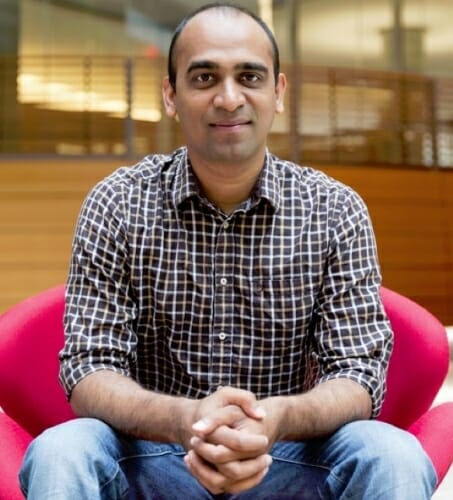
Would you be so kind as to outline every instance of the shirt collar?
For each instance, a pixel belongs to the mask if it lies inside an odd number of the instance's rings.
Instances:
[[[280,190],[280,178],[276,160],[273,156],[266,150],[265,163],[252,194],[257,200],[262,199],[267,199],[276,211],[277,211],[280,205],[280,199],[281,195]]]
[[[278,210],[280,203],[280,185],[277,165],[273,156],[266,150],[265,163],[259,177],[250,197],[249,202],[253,206],[257,204],[262,199],[268,200],[275,210]],[[177,208],[186,200],[193,197],[203,197],[199,182],[193,171],[189,161],[186,148],[184,148],[182,154],[177,156],[176,161],[176,174],[174,188],[174,203]]]
[[[174,192],[174,203],[177,208],[185,201],[190,198],[195,196],[199,197],[201,194],[201,189],[198,181],[191,167],[189,162],[186,148],[182,148],[182,154],[178,155],[176,162]]]

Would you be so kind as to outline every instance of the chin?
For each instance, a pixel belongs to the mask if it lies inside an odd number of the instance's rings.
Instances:
[[[242,162],[252,160],[258,156],[261,152],[261,148],[251,147],[250,145],[238,144],[230,145],[212,150],[210,156],[211,161],[224,162]],[[266,148],[262,148],[263,154]]]

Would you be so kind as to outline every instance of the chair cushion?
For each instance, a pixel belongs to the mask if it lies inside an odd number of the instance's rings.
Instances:
[[[18,475],[25,451],[32,439],[32,437],[7,415],[0,411],[0,467],[1,471],[0,488],[0,499],[11,500],[24,500],[19,486]]]
[[[381,295],[385,309],[391,323],[394,334],[394,347],[391,358],[387,380],[387,392],[379,419],[393,424],[405,429],[429,409],[448,372],[449,364],[449,347],[445,328],[439,320],[423,307],[408,298],[385,288],[381,288]]]
[[[45,291],[14,306],[0,317],[0,407],[21,426],[32,435],[36,435],[44,429],[74,416],[58,380],[58,372],[59,368],[58,353],[63,344],[64,338],[63,332],[64,286],[62,285]]]

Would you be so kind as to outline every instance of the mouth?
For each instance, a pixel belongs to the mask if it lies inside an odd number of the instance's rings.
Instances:
[[[215,128],[222,130],[230,130],[230,131],[239,129],[246,126],[250,125],[253,123],[250,121],[242,120],[240,121],[223,121],[210,123],[210,127]]]

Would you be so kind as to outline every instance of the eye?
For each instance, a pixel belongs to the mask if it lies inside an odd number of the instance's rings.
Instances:
[[[195,86],[199,88],[203,88],[208,86],[212,84],[215,80],[214,76],[210,73],[200,73],[196,75],[195,74],[192,80]]]
[[[262,81],[263,79],[261,75],[257,73],[251,72],[247,72],[240,75],[240,81],[244,84],[251,87],[255,87],[259,85]]]
[[[212,79],[212,75],[206,73],[202,73],[202,74],[197,75],[196,80],[200,82],[206,82],[211,80]]]

